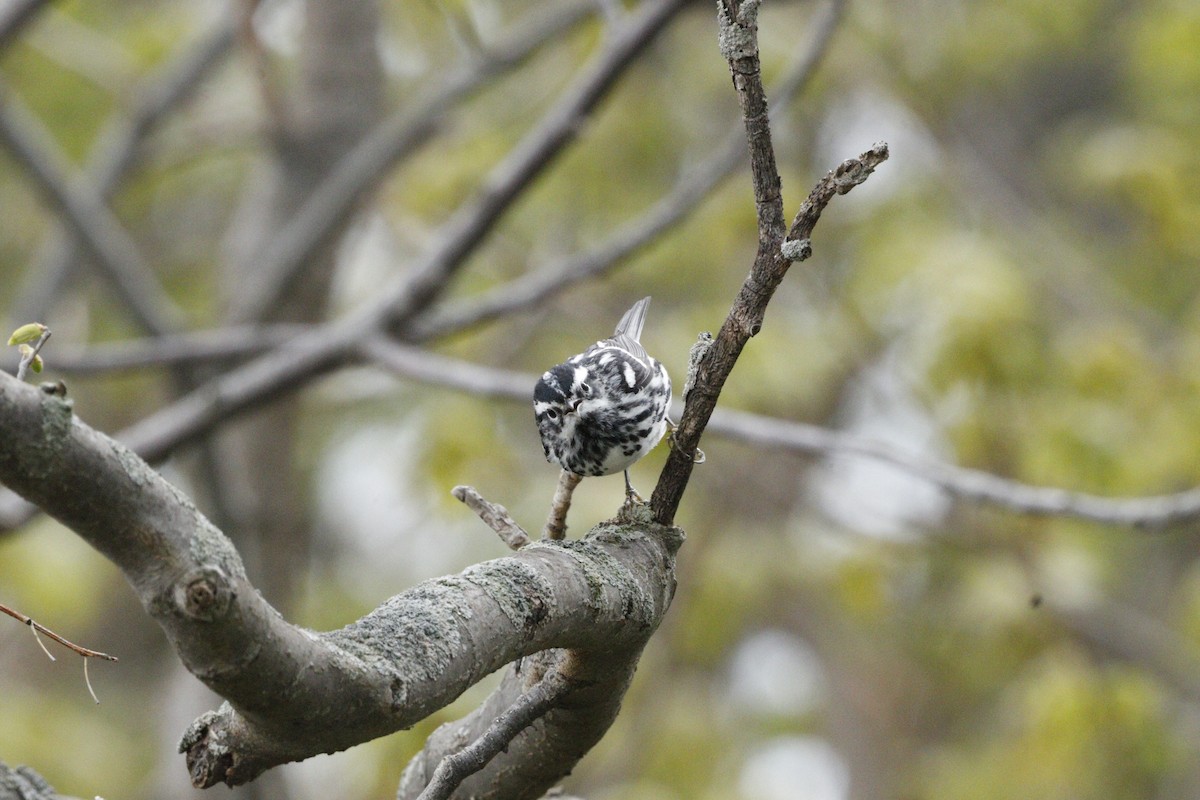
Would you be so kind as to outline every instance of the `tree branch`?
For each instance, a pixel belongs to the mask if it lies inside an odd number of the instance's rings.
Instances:
[[[747,341],[761,330],[766,307],[791,264],[807,255],[802,247],[784,249],[785,228],[779,178],[770,134],[767,101],[761,80],[756,21],[759,0],[723,0],[719,5],[719,43],[729,65],[740,103],[750,155],[752,179],[758,224],[759,245],[754,263],[722,327],[696,366],[695,378],[675,433],[673,446],[650,502],[660,524],[671,524],[689,480],[699,442],[725,383]],[[867,177],[887,156],[886,145],[880,145],[855,160],[845,162],[819,182],[801,208],[789,235],[806,243],[822,210],[835,193],[842,194]]]
[[[0,760],[0,800],[78,800],[57,793],[43,777],[31,768],[22,765],[12,768]]]
[[[0,85],[0,142],[24,168],[55,211],[78,238],[131,313],[135,321],[148,333],[156,334],[179,328],[184,317],[182,313],[160,286],[154,273],[135,243],[93,188],[69,176],[69,169],[64,159],[49,146],[53,138],[5,85]]]
[[[25,28],[35,20],[38,14],[50,4],[50,0],[15,0],[6,6],[4,13],[0,18],[0,53],[7,49],[16,38],[23,32]]]
[[[511,744],[514,738],[535,721],[561,702],[571,689],[570,683],[555,669],[551,669],[534,686],[519,696],[507,710],[498,716],[483,734],[463,749],[444,758],[428,784],[419,796],[417,800],[447,800],[455,790],[469,776],[482,770],[487,763]]]
[[[515,521],[504,507],[486,500],[477,490],[470,486],[460,485],[451,490],[452,495],[478,515],[482,521],[495,531],[506,544],[514,551],[519,550],[528,544],[531,540],[527,532]]]
[[[906,452],[887,444],[815,425],[718,407],[712,414],[705,431],[765,449],[824,457],[855,456],[888,463],[920,479],[929,481],[957,499],[996,506],[1019,514],[1072,517],[1110,525],[1156,530],[1200,520],[1200,487],[1176,493],[1141,497],[1109,497],[1052,487],[1035,486],[976,469],[962,467]],[[376,365],[404,378],[481,396],[528,403],[537,375],[481,366],[378,337],[363,342],[362,351]],[[677,402],[671,414],[683,411]]]
[[[613,29],[603,50],[543,118],[488,175],[475,199],[453,215],[443,228],[442,244],[433,255],[413,271],[411,278],[386,298],[389,331],[404,333],[415,316],[429,306],[441,294],[464,261],[515,200],[562,150],[580,134],[588,117],[617,81],[675,16],[693,0],[651,0]]]
[[[444,227],[433,252],[411,269],[409,276],[382,292],[378,300],[348,317],[319,327],[244,365],[227,372],[123,432],[119,437],[145,458],[155,462],[179,446],[197,439],[218,423],[296,389],[302,382],[352,359],[360,342],[387,326],[403,327],[428,303],[432,302],[503,212],[566,145],[579,134],[583,120],[635,58],[690,0],[657,0],[629,18],[578,81],[486,179],[479,195],[459,209]]]
[[[576,254],[505,284],[476,299],[461,301],[442,311],[417,319],[406,337],[407,341],[422,342],[458,332],[524,310],[537,307],[571,286],[601,276],[651,243],[688,217],[746,158],[745,135],[739,124],[706,159],[683,170],[677,184],[650,208],[636,215],[606,240],[588,252]],[[780,79],[771,103],[778,111],[784,108],[811,82],[843,17],[844,0],[834,0],[825,6],[817,20],[811,42],[802,49]]]
[[[405,341],[422,342],[446,336],[536,306],[575,284],[599,277],[683,220],[745,159],[744,133],[739,125],[718,147],[715,155],[683,171],[677,184],[651,208],[639,214],[592,251],[572,256],[500,287],[476,300],[461,302],[431,316],[424,314],[414,320]],[[234,325],[223,329],[181,333],[145,339],[56,350],[55,368],[66,373],[87,374],[179,364],[192,364],[260,355],[312,330],[308,325]],[[781,78],[771,106],[781,109],[810,82],[842,17],[845,0],[835,0],[826,5],[809,46],[803,50]],[[503,49],[505,64],[525,51],[516,46]],[[573,19],[574,5],[563,10],[564,20]],[[370,357],[386,359],[387,347]],[[593,8],[594,2],[582,2],[580,8]],[[394,351],[396,358],[404,359],[403,351]],[[540,37],[529,36],[528,42],[540,41]],[[280,236],[287,236],[291,223]]]
[[[403,109],[379,125],[345,156],[273,239],[256,266],[252,281],[237,297],[229,317],[235,322],[258,320],[302,277],[304,265],[352,215],[360,201],[386,178],[393,166],[424,143],[436,129],[440,120],[459,100],[525,62],[536,50],[595,11],[593,2],[574,0],[551,10],[541,9],[512,33],[488,49],[486,56],[449,75],[439,87],[405,104]]]
[[[619,652],[627,666],[658,625],[674,591],[673,556],[682,540],[682,532],[643,521],[633,526],[600,525],[581,541],[529,545],[511,556],[471,567],[460,575],[433,580],[398,595],[364,618],[340,630],[318,635],[286,623],[248,582],[237,552],[185,497],[133,453],[74,418],[69,402],[0,374],[0,481],[62,521],[120,568],[150,615],[161,625],[186,667],[229,702],[195,722],[183,741],[196,785],[246,782],[273,765],[341,749],[412,725],[506,663],[542,650],[565,647],[606,659]],[[561,720],[571,741],[586,741],[595,716]],[[575,761],[565,760],[551,770],[569,770]]]
[[[133,107],[113,116],[89,156],[85,172],[101,198],[109,199],[134,165],[146,137],[167,114],[187,101],[228,51],[233,40],[232,14],[222,14],[218,22],[196,42],[168,61],[135,88]],[[49,309],[81,258],[77,237],[70,234],[69,226],[64,226],[43,245],[9,312],[12,319],[47,319]]]

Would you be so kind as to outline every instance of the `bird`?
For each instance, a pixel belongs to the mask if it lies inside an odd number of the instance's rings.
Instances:
[[[601,340],[543,373],[534,388],[533,403],[535,418],[546,460],[580,477],[609,475],[624,471],[627,503],[642,500],[630,483],[628,468],[658,445],[670,423],[667,414],[671,398],[671,382],[666,368],[639,343],[651,297],[645,297],[634,304],[622,317],[611,337]]]

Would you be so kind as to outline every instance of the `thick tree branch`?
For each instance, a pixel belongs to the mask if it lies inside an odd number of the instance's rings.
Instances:
[[[641,654],[641,647],[628,648],[619,644],[613,648],[546,651],[524,659],[519,672],[514,668],[507,670],[499,687],[478,707],[462,719],[442,726],[427,739],[424,749],[408,764],[399,786],[397,800],[415,800],[445,756],[459,751],[463,743],[476,740],[546,672],[557,669],[569,683],[570,690],[557,705],[514,738],[488,765],[487,769],[471,776],[459,787],[458,796],[484,800],[536,800],[558,783],[599,740],[615,720]]]
[[[0,800],[77,800],[77,799],[58,794],[42,776],[27,766],[20,765],[13,769],[0,760]]]
[[[273,765],[347,747],[410,726],[452,700],[484,676],[516,658],[551,648],[636,654],[659,623],[674,591],[673,556],[682,539],[681,532],[642,521],[632,527],[598,526],[586,539],[558,544],[531,544],[512,556],[471,567],[460,575],[428,582],[395,597],[360,621],[332,633],[316,634],[285,623],[248,582],[236,551],[184,496],[127,449],[73,418],[70,403],[0,374],[0,480],[74,530],[120,568],[150,614],[161,625],[186,667],[229,703],[197,721],[183,741],[196,785],[245,782]],[[576,724],[592,726],[591,717]]]

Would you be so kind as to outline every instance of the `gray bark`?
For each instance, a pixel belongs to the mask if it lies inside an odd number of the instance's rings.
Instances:
[[[533,544],[510,556],[478,564],[457,575],[426,582],[392,598],[358,622],[322,635],[287,623],[247,580],[239,555],[228,540],[183,495],[131,451],[75,418],[69,401],[0,374],[0,480],[81,535],[120,568],[150,615],[160,624],[188,669],[229,702],[193,723],[182,743],[196,785],[242,784],[274,765],[342,749],[410,726],[452,701],[482,677],[521,657],[549,649],[563,649],[561,668],[577,689],[543,724],[546,733],[515,744],[508,759],[542,754],[526,771],[489,768],[476,780],[497,782],[510,792],[507,775],[525,785],[550,785],[569,771],[611,721],[641,649],[660,623],[674,592],[674,554],[684,538],[678,529],[655,525],[644,515],[599,525],[582,540]],[[513,677],[480,711],[458,724],[454,740],[470,736],[515,690]],[[436,738],[428,748],[428,762],[439,760],[445,740]]]

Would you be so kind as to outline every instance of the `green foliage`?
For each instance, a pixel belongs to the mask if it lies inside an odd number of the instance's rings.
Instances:
[[[17,328],[11,335],[8,340],[7,345],[10,346],[26,344],[34,342],[45,332],[46,327],[39,323],[28,323]]]
[[[995,735],[973,741],[949,742],[928,760],[926,795],[934,800],[969,796],[992,800],[1029,797],[1075,799],[1147,796],[1153,793],[1160,772],[1177,764],[1179,753],[1171,743],[1169,719],[1160,691],[1136,672],[1115,668],[1097,673],[1076,652],[1051,650],[1044,659],[1032,664],[1027,674],[1014,684],[998,715],[990,722]]]

